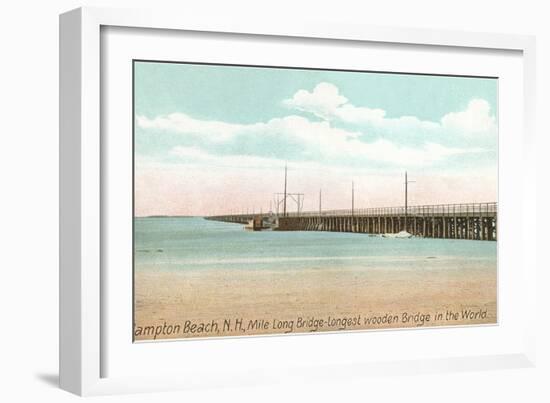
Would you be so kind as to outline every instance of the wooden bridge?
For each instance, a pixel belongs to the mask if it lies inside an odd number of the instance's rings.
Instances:
[[[405,231],[415,236],[434,238],[481,240],[497,241],[497,202],[481,203],[429,205],[341,210],[330,210],[311,212],[288,213],[277,216],[272,213],[266,214],[247,214],[204,217],[210,220],[242,224],[248,224],[254,219],[274,222],[273,230],[284,231],[322,231],[345,232],[372,234],[389,234]]]

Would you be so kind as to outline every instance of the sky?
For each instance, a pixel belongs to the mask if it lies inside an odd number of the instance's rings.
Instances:
[[[134,62],[134,113],[135,215],[211,215],[275,210],[274,195],[284,189],[284,166],[288,165],[288,192],[304,193],[304,210],[318,210],[320,189],[323,209],[351,208],[351,182],[355,183],[355,208],[400,206],[404,204],[404,172],[412,182],[409,186],[409,205],[497,201],[498,104],[498,79],[481,78],[237,66],[222,66],[176,63]],[[294,202],[289,202],[289,211],[295,210]]]

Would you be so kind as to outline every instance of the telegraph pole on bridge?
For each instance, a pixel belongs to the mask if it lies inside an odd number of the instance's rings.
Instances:
[[[287,165],[285,162],[285,172],[284,189],[283,208],[283,216],[286,216],[286,208],[287,190]]]
[[[353,218],[354,216],[354,183],[352,180],[352,201],[351,214]]]
[[[408,185],[409,183],[413,183],[416,181],[408,181],[407,172],[406,170],[405,175],[405,217],[404,230],[407,231],[408,227],[407,228],[408,214]]]
[[[320,188],[319,193],[319,216],[323,215],[322,214],[322,191]]]

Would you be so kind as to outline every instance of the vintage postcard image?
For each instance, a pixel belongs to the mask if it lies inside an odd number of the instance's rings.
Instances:
[[[472,77],[209,64],[137,60],[133,62],[133,144],[134,148],[133,225],[133,336],[135,341],[306,333],[489,324],[497,324],[497,292],[498,78]]]

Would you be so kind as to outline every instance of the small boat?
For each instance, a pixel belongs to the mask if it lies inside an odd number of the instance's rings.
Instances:
[[[254,217],[253,219],[248,221],[248,222],[244,227],[245,230],[255,231],[259,231],[271,229],[271,226],[266,225],[266,224],[261,216],[257,216],[259,217]]]

